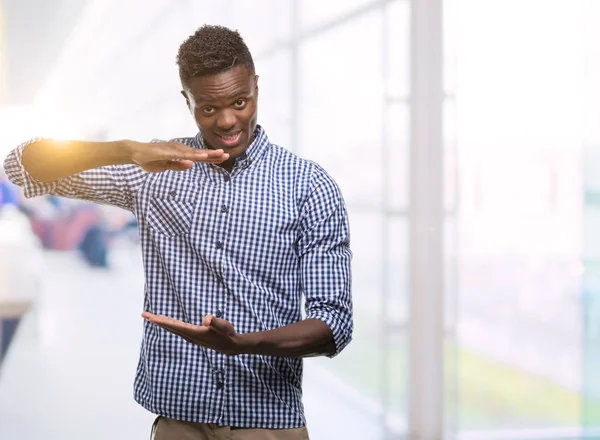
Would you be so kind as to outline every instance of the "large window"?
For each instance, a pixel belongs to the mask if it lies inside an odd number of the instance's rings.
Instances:
[[[458,259],[458,335],[456,357],[458,377],[458,428],[460,432],[487,431],[499,437],[513,435],[521,429],[540,436],[575,436],[582,425],[585,407],[592,409],[597,418],[585,420],[590,424],[598,423],[598,395],[584,403],[582,368],[586,350],[582,320],[591,310],[582,300],[585,237],[583,223],[581,103],[585,91],[581,88],[583,1],[538,2],[534,1],[505,2],[461,0],[458,34],[458,173],[460,187]]]

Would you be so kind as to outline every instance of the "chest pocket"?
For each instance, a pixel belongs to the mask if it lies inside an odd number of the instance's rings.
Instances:
[[[147,222],[152,229],[162,235],[169,237],[185,235],[189,234],[195,216],[196,208],[201,201],[203,194],[203,189],[194,182],[187,179],[159,179],[154,184],[150,196],[150,201],[147,216]]]

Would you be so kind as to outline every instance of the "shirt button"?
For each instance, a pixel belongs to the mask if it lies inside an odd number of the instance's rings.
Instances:
[[[228,182],[230,179],[229,173],[228,175],[227,173],[224,177],[225,182]]]
[[[228,207],[226,205],[222,205],[221,210],[221,212],[226,213],[228,212]]]
[[[220,318],[223,316],[223,312],[221,310],[217,310],[215,314],[215,317]]]
[[[216,244],[216,248],[218,249],[222,249],[223,247],[223,243],[221,241],[217,241]]]
[[[220,370],[215,372],[217,373],[215,374],[216,378],[216,388],[218,389],[222,389],[224,386],[224,372]]]
[[[223,277],[221,275],[217,275],[217,277],[216,278],[219,283],[222,283],[223,281]]]

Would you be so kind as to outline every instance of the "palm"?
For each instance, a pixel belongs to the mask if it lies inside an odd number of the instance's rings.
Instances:
[[[141,315],[147,320],[193,344],[202,346],[229,355],[239,354],[242,350],[240,339],[233,326],[229,321],[222,319],[218,319],[211,315],[207,315],[204,319],[203,325],[195,325],[187,323],[164,316],[145,312]]]

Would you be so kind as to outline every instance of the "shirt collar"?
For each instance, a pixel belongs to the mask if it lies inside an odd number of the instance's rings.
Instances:
[[[235,160],[241,165],[248,166],[259,158],[262,152],[266,150],[270,143],[266,133],[262,126],[257,124],[254,134],[254,139],[243,154]],[[195,147],[201,149],[207,149],[200,131],[194,138]]]

